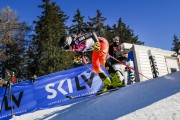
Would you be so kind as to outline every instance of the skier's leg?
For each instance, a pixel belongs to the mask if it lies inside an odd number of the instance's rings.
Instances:
[[[121,72],[121,73],[123,76],[122,82],[126,85],[127,85],[128,78],[127,77],[127,71],[125,70],[126,68],[126,66],[121,64],[119,64],[119,69]]]
[[[99,54],[102,52],[98,51],[93,51],[92,58],[92,65],[95,72],[98,73],[99,77],[100,77],[104,84],[104,85],[101,90],[104,91],[106,91],[108,86],[111,84],[111,80],[109,78],[104,72],[101,68],[100,65],[101,64],[100,61],[101,57],[100,59]]]
[[[116,73],[119,78],[121,81],[122,83],[124,79],[124,78],[123,74],[120,70],[116,70]]]
[[[122,87],[123,86],[123,82],[124,78],[123,73],[122,73],[120,68],[120,64],[116,63],[118,64],[113,64],[112,66],[115,72],[110,74],[113,80],[112,85],[115,87]]]

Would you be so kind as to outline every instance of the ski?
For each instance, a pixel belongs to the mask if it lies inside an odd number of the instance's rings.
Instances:
[[[68,99],[77,99],[77,98],[83,98],[83,97],[93,96],[94,94],[96,96],[104,95],[108,93],[110,93],[114,91],[116,91],[119,90],[120,88],[113,88],[113,89],[110,89],[106,91],[98,91],[94,93],[91,93],[86,95],[82,95],[82,96],[66,96],[66,98],[68,98]],[[122,88],[122,87],[121,87]]]
[[[114,91],[121,89],[119,88],[113,88],[111,89],[110,89],[104,92],[100,91],[97,92],[96,95],[102,95],[113,92]]]

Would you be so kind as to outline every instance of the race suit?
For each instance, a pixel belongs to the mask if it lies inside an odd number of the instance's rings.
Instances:
[[[111,84],[111,80],[109,78],[101,68],[100,64],[101,65],[104,67],[105,67],[106,62],[109,48],[109,44],[107,40],[105,38],[99,37],[98,37],[92,33],[88,33],[90,34],[85,34],[74,39],[74,46],[73,50],[79,52],[93,51],[92,52],[92,63],[93,71],[98,74],[102,81],[103,81],[104,85],[101,90],[103,91],[107,90],[107,87]],[[94,50],[94,46],[97,45],[98,42],[99,50]]]
[[[93,39],[93,37],[83,38],[86,40],[80,40],[82,41],[78,40],[82,38],[84,37],[80,36],[81,38],[79,38],[79,37],[74,40],[75,46],[73,50],[79,52],[83,52],[92,51],[92,62],[93,70],[97,73],[103,73],[103,71],[100,66],[101,65],[105,67],[106,59],[107,61],[107,56],[109,48],[109,44],[107,40],[105,38],[101,37],[97,37],[97,39]],[[93,50],[93,45],[94,47],[95,42],[99,42],[100,46],[100,50],[97,51]]]

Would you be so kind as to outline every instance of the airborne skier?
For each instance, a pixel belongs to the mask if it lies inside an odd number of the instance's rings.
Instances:
[[[101,37],[97,37],[95,33],[86,33],[86,34],[74,36],[74,37],[69,36],[65,36],[60,39],[59,46],[64,49],[67,50],[79,52],[92,51],[92,66],[94,71],[98,74],[102,81],[103,81],[104,85],[101,89],[101,91],[106,91],[109,86],[111,86],[111,81],[110,79],[101,68],[100,65],[102,65],[104,67],[109,66],[110,70],[112,68],[106,62],[109,48],[109,44],[107,40],[105,38]]]

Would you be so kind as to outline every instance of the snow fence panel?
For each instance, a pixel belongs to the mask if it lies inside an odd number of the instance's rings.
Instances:
[[[0,119],[6,119],[11,118],[11,106],[13,107],[13,114],[18,115],[19,115],[31,112],[35,110],[36,110],[37,106],[37,102],[34,96],[34,87],[32,83],[28,81],[28,82],[19,83],[19,84],[12,85],[12,103],[11,105],[10,96],[9,90],[8,88],[4,97],[4,94],[6,87],[1,88],[0,91],[0,99],[2,106],[1,112],[0,115]],[[4,99],[3,101],[3,97]]]
[[[66,70],[58,72],[41,77],[38,78],[34,85],[35,87],[35,94],[38,104],[38,109],[50,108],[59,105],[63,105],[72,103],[76,101],[77,100],[68,99],[67,96],[83,96],[88,94],[95,93],[101,88],[102,84],[102,82],[97,74],[92,71],[92,65],[90,64],[85,66],[74,68],[75,69]]]
[[[33,83],[29,81],[30,80],[24,82],[13,85],[12,86],[12,92],[13,96],[12,98],[13,114],[17,116],[20,115],[27,113],[32,112],[39,109],[46,109],[61,105],[71,104],[72,103],[88,97],[82,97],[78,99],[68,99],[67,96],[74,96],[72,97],[81,96],[85,96],[89,94],[95,93],[99,90],[100,90],[103,84],[100,78],[97,74],[93,72],[91,63],[89,64],[84,66],[71,69],[58,72],[43,76],[37,78],[37,80]],[[3,99],[5,88],[5,87],[1,89],[0,90],[0,99],[1,103],[3,100],[3,105],[2,110],[0,114],[0,119],[7,119],[11,117],[11,113],[10,100],[8,97],[8,92],[6,93],[4,101]],[[108,76],[109,75],[107,71],[102,66],[102,68]]]

